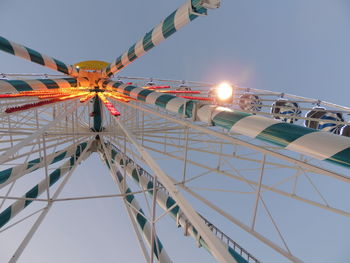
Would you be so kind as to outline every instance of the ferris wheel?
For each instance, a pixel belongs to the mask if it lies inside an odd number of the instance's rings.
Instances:
[[[190,0],[168,16],[110,64],[102,61],[85,61],[70,65],[0,36],[0,50],[63,73],[58,75],[3,74],[0,84],[0,164],[0,236],[22,226],[22,222],[31,220],[32,224],[14,250],[9,262],[17,261],[50,211],[57,203],[100,198],[117,198],[122,200],[140,248],[146,262],[174,262],[166,242],[172,237],[158,229],[165,218],[172,218],[174,227],[183,232],[184,238],[193,238],[193,249],[206,249],[210,257],[219,262],[261,262],[254,250],[243,245],[245,238],[254,240],[272,254],[277,254],[289,262],[304,262],[298,250],[307,248],[313,239],[305,233],[297,233],[299,224],[308,222],[298,220],[319,209],[321,215],[348,218],[350,214],[346,200],[350,178],[346,175],[350,165],[350,126],[346,119],[350,112],[350,108],[315,99],[272,91],[244,88],[231,83],[218,84],[116,75],[124,68],[196,18],[207,15],[209,10],[219,8],[220,0]],[[107,167],[119,193],[106,195],[63,198],[59,196],[79,165],[93,154],[97,154]],[[342,198],[334,198],[332,191],[342,191]],[[319,231],[325,230],[320,224]]]

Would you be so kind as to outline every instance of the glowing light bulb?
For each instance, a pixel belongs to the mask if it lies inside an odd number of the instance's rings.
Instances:
[[[226,83],[222,83],[217,87],[216,91],[217,99],[218,99],[222,101],[226,101],[232,98],[233,94],[233,88],[230,84]]]

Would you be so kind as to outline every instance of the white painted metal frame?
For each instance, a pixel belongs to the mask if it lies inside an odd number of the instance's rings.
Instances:
[[[152,204],[147,204],[150,210],[152,226],[152,238],[156,233],[155,223],[166,215],[172,207],[156,218],[156,205],[157,181],[159,180],[185,213],[199,232],[201,237],[208,243],[216,259],[221,262],[228,262],[233,259],[217,241],[215,237],[189,203],[179,191],[181,189],[200,201],[208,207],[241,228],[293,262],[302,262],[290,250],[272,215],[263,196],[267,191],[309,204],[340,215],[350,217],[350,212],[331,205],[309,173],[313,173],[330,177],[346,184],[350,183],[349,177],[336,171],[320,166],[311,159],[289,155],[274,146],[256,144],[239,136],[227,134],[221,130],[215,129],[169,114],[164,110],[134,102],[129,103],[113,102],[123,113],[119,120],[113,117],[105,118],[105,130],[93,135],[113,142],[126,152],[127,147],[129,153],[148,165],[155,174]],[[53,112],[45,111],[49,106],[26,112],[3,116],[0,128],[1,137],[5,137],[0,144],[9,146],[0,149],[0,161],[9,166],[35,154],[43,155],[43,162],[47,164],[48,155],[61,145],[72,141],[77,144],[87,137],[93,134],[89,129],[91,122],[90,118],[86,118],[90,105],[81,109],[80,104],[75,101],[52,105]],[[204,191],[233,193],[236,191],[192,185],[198,181],[213,173],[242,182],[251,188],[245,191],[255,197],[250,225],[242,221],[197,192]],[[27,200],[49,202],[44,211],[39,210],[14,223],[10,227],[40,212],[41,214],[16,253],[11,262],[15,262],[37,229],[54,202],[101,198],[127,197],[126,194],[91,196],[72,198],[57,198],[58,189],[52,197],[48,190],[46,198],[24,198]],[[261,234],[256,228],[257,215],[264,208],[285,246],[280,246]],[[175,181],[158,164],[150,153],[158,153],[164,155],[158,160],[169,159],[183,163],[181,178]],[[320,198],[320,202],[298,195],[297,190],[299,177],[305,177]],[[125,204],[142,251],[147,262],[154,262],[153,253],[148,253],[141,235],[130,213],[133,208]],[[294,172],[291,176],[270,184],[265,181],[272,169],[289,169]],[[217,169],[197,160],[191,160],[190,153],[204,153],[217,158]],[[230,163],[230,158],[255,163],[251,168],[239,169]],[[20,200],[20,197],[10,196],[13,182],[7,193],[0,197],[3,201],[0,208],[5,200]],[[223,150],[226,144],[237,145],[232,157]],[[294,185],[291,191],[281,190],[278,186],[293,180]],[[243,175],[250,170],[257,172],[258,178],[251,179]],[[190,166],[201,167],[204,171],[192,174]],[[61,115],[51,118],[59,108],[63,109]],[[240,148],[250,149],[251,152],[239,153]],[[277,158],[285,163],[279,164],[269,158]],[[48,166],[44,165],[45,177],[48,178]],[[16,104],[14,102],[0,104],[0,107]],[[144,194],[145,190],[133,192]],[[347,111],[348,109],[339,107],[340,110]],[[27,152],[19,152],[24,147]],[[150,244],[156,244],[153,239]],[[257,157],[263,156],[262,161]]]

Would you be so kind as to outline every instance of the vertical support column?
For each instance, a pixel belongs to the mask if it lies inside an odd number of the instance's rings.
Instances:
[[[93,127],[91,128],[93,131],[98,132],[102,131],[103,127],[102,126],[103,117],[102,119],[102,107],[100,99],[97,95],[93,98],[93,109],[92,113],[93,117]]]

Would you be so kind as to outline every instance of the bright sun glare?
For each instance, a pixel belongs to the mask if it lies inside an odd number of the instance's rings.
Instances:
[[[233,89],[231,85],[227,83],[221,83],[217,88],[216,92],[218,100],[227,100],[232,97],[233,93]]]

